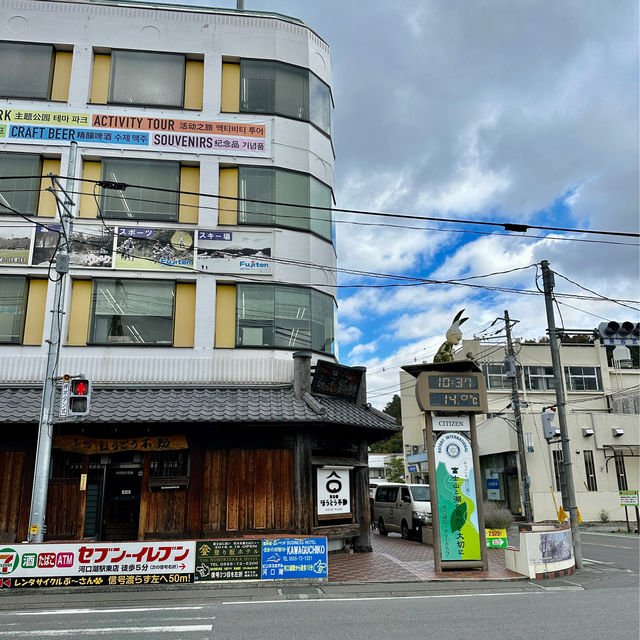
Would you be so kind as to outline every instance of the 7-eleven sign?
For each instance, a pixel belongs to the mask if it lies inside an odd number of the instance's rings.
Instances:
[[[14,549],[10,548],[4,548],[0,550],[0,575],[7,574],[13,572],[17,568],[19,561],[19,555]]]

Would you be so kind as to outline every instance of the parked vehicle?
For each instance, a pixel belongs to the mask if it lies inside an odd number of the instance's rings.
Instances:
[[[399,532],[405,540],[412,536],[421,537],[421,529],[424,524],[431,524],[432,520],[429,484],[385,484],[377,487],[373,505],[373,520],[380,535],[386,535],[390,532]]]

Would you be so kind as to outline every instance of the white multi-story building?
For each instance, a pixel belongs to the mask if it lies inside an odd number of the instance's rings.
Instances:
[[[311,395],[306,374],[293,394],[294,351],[306,351],[302,363],[335,362],[335,254],[331,214],[334,162],[331,123],[331,61],[327,42],[295,18],[259,12],[163,6],[142,2],[62,0],[5,0],[0,30],[0,404],[4,405],[0,443],[0,499],[9,504],[0,531],[21,538],[26,527],[37,424],[52,321],[62,318],[58,374],[85,374],[95,385],[90,415],[55,425],[48,514],[49,537],[146,537],[260,529],[312,531],[327,523],[315,507],[313,469],[328,459],[351,459],[353,489],[366,462],[366,444],[397,430],[375,412],[355,403],[358,374],[342,371],[341,385],[319,385]],[[68,197],[73,218],[69,236],[70,278],[57,316],[52,262],[59,242],[61,202]],[[332,522],[343,526],[337,537],[353,537],[360,529],[357,492],[355,509]],[[50,174],[61,176],[54,199]]]
[[[625,519],[625,509],[620,504],[619,490],[638,489],[640,444],[639,369],[620,367],[620,363],[608,358],[606,349],[596,340],[592,343],[562,343],[560,353],[564,374],[567,424],[577,505],[584,521],[598,521],[602,518],[620,521]],[[522,513],[518,448],[511,394],[512,384],[505,368],[506,346],[465,339],[456,354],[456,359],[472,358],[482,369],[486,380],[489,413],[476,416],[483,498],[502,504],[516,514]],[[515,347],[518,383],[527,471],[531,481],[530,492],[534,519],[539,521],[554,520],[562,502],[560,490],[560,465],[562,453],[558,437],[548,444],[543,435],[541,416],[543,408],[556,405],[555,385],[549,344],[517,342]],[[407,458],[419,467],[412,480],[428,481],[427,457],[424,452],[424,415],[420,410],[414,396],[415,378],[403,370],[401,374],[403,437],[405,445],[420,447],[420,453]]]

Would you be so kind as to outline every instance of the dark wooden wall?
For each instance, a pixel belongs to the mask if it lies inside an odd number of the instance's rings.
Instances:
[[[78,539],[82,537],[82,529],[84,522],[84,496],[81,495],[79,478],[52,479],[49,482],[46,512],[46,539]]]
[[[205,454],[201,507],[201,527],[203,535],[224,532],[263,530],[287,531],[293,529],[294,519],[293,488],[293,460],[292,451],[288,449],[269,450],[265,449],[250,450],[229,449],[225,450],[207,450]]]
[[[8,451],[0,451],[0,541],[9,542],[15,542],[18,537],[18,532],[22,492],[22,482],[25,466],[25,450],[10,450]]]

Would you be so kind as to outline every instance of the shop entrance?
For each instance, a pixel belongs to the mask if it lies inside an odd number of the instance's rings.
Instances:
[[[131,461],[131,455],[128,460],[119,460],[115,455],[106,470],[105,475],[101,540],[137,540],[139,524],[142,468],[140,463]]]

